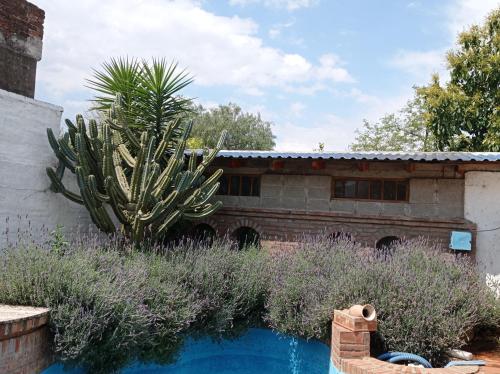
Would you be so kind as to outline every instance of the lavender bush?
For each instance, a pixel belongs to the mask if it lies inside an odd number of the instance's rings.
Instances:
[[[343,238],[334,241],[322,238],[304,240],[298,249],[271,254],[257,249],[236,252],[227,241],[216,242],[210,247],[187,241],[170,248],[151,248],[141,251],[117,238],[104,243],[88,238],[69,244],[57,230],[44,245],[22,244],[0,250],[0,303],[46,306],[52,309],[50,325],[54,335],[54,348],[58,358],[65,363],[82,365],[94,373],[113,371],[133,359],[166,362],[173,359],[185,336],[204,335],[220,336],[237,332],[241,326],[263,323],[282,332],[328,341],[330,334],[330,323],[333,309],[368,302],[374,304],[379,314],[379,342],[382,348],[401,350],[421,354],[437,363],[441,360],[446,349],[460,347],[465,343],[467,334],[476,327],[499,324],[498,303],[467,259],[444,254],[423,241],[405,242],[392,249],[390,254],[362,248]]]
[[[422,240],[409,241],[397,244],[388,252],[363,248],[343,239],[337,242],[317,239],[304,243],[291,254],[280,254],[274,257],[272,264],[272,286],[266,307],[266,319],[273,328],[290,333],[327,340],[330,336],[330,323],[333,310],[347,308],[354,304],[371,303],[377,308],[379,324],[377,340],[379,350],[394,350],[416,353],[428,358],[436,365],[443,363],[446,349],[463,347],[473,329],[482,326],[498,326],[500,320],[499,305],[468,258],[445,253]]]

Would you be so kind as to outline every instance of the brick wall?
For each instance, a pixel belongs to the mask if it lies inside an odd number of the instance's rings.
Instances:
[[[429,369],[396,364],[391,363],[379,360],[370,356],[370,333],[377,331],[377,320],[368,321],[361,317],[357,317],[350,315],[349,310],[335,310],[332,323],[331,352],[331,361],[335,369],[331,368],[330,372],[336,373],[353,374],[454,374],[465,374],[482,373],[480,367],[474,365],[466,366],[455,366],[447,368],[435,368]]]
[[[220,235],[231,235],[238,227],[247,226],[256,230],[265,241],[295,242],[305,234],[333,234],[339,232],[348,233],[357,242],[371,247],[384,237],[412,238],[422,236],[431,238],[447,249],[450,238],[450,232],[454,230],[474,230],[476,225],[464,218],[464,171],[478,167],[500,171],[500,164],[478,165],[438,163],[410,163],[403,161],[385,162],[375,161],[367,163],[367,167],[360,169],[357,161],[345,160],[328,160],[323,170],[311,170],[310,160],[286,160],[284,170],[272,170],[271,161],[263,159],[244,159],[239,167],[233,167],[226,159],[216,159],[213,168],[223,168],[226,174],[261,175],[260,196],[216,196],[224,203],[224,208],[204,223],[211,225]],[[409,180],[409,200],[404,202],[375,201],[331,198],[332,181],[335,177],[350,178],[384,179],[399,178]]]
[[[44,11],[32,4],[24,0],[0,0],[0,88],[9,91],[30,97],[34,97],[36,70],[36,63],[41,59],[42,53],[43,25],[45,16]]]
[[[474,230],[475,224],[462,220],[421,219],[385,217],[364,215],[337,214],[328,212],[314,211],[301,211],[281,209],[239,208],[225,207],[204,222],[214,228],[219,236],[231,235],[238,227],[250,227],[257,231],[262,239],[266,241],[278,241],[291,242],[298,241],[305,235],[333,234],[339,232],[350,234],[351,238],[362,245],[373,246],[382,238],[390,236],[401,238],[429,237],[445,248],[448,246],[450,231],[455,230]]]
[[[32,374],[39,373],[51,364],[52,360],[50,334],[47,326],[48,316],[48,310],[43,308],[15,307],[4,306],[0,305],[0,374]]]

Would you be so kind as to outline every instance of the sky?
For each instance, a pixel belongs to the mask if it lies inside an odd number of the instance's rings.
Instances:
[[[85,87],[85,80],[109,58],[124,56],[143,58],[162,57],[175,62],[192,74],[195,82],[182,92],[207,108],[232,102],[253,113],[259,112],[264,120],[271,121],[276,139],[276,151],[313,151],[321,141],[329,151],[347,150],[364,120],[375,121],[385,114],[397,111],[413,96],[413,87],[428,83],[433,72],[446,78],[446,52],[454,47],[458,33],[472,24],[482,22],[487,14],[500,4],[498,0],[266,0],[30,0],[46,12],[43,54],[37,72],[36,98],[64,107],[63,118],[71,118],[88,110],[93,93]]]

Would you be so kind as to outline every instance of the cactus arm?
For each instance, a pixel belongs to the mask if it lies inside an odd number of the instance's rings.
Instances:
[[[209,151],[208,153],[203,155],[202,161],[195,171],[195,175],[192,182],[196,183],[201,176],[202,176],[205,171],[206,167],[211,163],[218,153],[222,148],[224,144],[225,140],[227,136],[227,132],[228,131],[224,130],[221,135],[217,144],[216,148]]]
[[[111,200],[111,206],[115,214],[120,222],[125,225],[130,225],[131,221],[132,220],[130,216],[126,214],[126,210],[123,203],[124,203],[123,196],[119,196],[119,189],[114,184],[112,177],[108,177],[106,180],[106,188]]]
[[[103,157],[102,148],[103,145],[100,136],[99,128],[95,120],[91,119],[89,122],[89,138],[88,136],[89,149],[91,149],[96,162],[97,167],[102,171],[102,161]]]
[[[160,217],[164,212],[165,208],[172,204],[177,198],[178,196],[178,191],[175,190],[170,193],[168,197],[161,201],[156,204],[151,211],[147,214],[142,216],[141,219],[144,223],[145,224],[149,224],[156,220],[160,218]]]
[[[158,237],[162,236],[167,229],[172,226],[175,222],[179,220],[181,216],[181,212],[179,210],[175,210],[175,211],[171,213],[161,225],[160,225],[155,233],[155,236]]]
[[[209,187],[215,183],[217,183],[217,182],[222,175],[223,174],[223,170],[222,169],[218,169],[208,178],[204,181],[200,187],[201,188],[205,188]]]
[[[191,154],[189,160],[188,166],[188,170],[193,173],[195,172],[196,168],[196,162],[197,156],[195,151],[191,151]]]
[[[114,171],[113,158],[113,153],[111,129],[108,125],[104,125],[103,130],[103,135],[104,139],[103,146],[103,158],[102,173],[104,177],[112,176]]]
[[[122,126],[118,125],[115,121],[111,119],[107,119],[106,122],[111,128],[112,129],[120,132],[125,138],[127,142],[131,145],[133,149],[137,149],[136,150],[140,148],[140,143],[135,136],[131,130],[128,126]]]
[[[106,190],[108,193],[117,204],[121,204],[124,205],[129,203],[129,196],[116,184],[114,179],[112,176],[108,176],[105,180],[105,184]]]
[[[88,178],[88,184],[89,190],[92,196],[92,197],[101,202],[108,202],[110,201],[110,197],[108,195],[100,193],[98,190],[96,179],[94,175],[89,175]]]
[[[65,167],[63,163],[61,162],[59,162],[57,167],[56,169],[56,173],[57,177],[61,182],[64,176],[65,168]]]
[[[70,137],[71,143],[74,144],[75,142],[75,136],[77,132],[77,129],[75,125],[68,119],[67,120],[66,118],[65,123],[68,129],[68,133]]]
[[[73,162],[77,160],[77,157],[75,153],[69,144],[70,140],[69,134],[65,133],[62,138],[58,139],[58,143],[61,151],[69,160],[73,161]]]
[[[128,201],[131,199],[130,194],[131,194],[129,185],[123,169],[121,166],[115,166],[115,171],[116,185],[121,191],[122,196]]]
[[[205,209],[195,212],[184,212],[184,216],[189,219],[197,219],[204,218],[211,215],[216,211],[221,208],[223,204],[222,204],[221,200],[216,202],[212,204],[209,204],[203,208]]]
[[[88,184],[85,177],[83,168],[79,166],[75,168],[75,173],[77,177],[77,182],[79,186],[83,202],[89,212],[94,223],[103,231],[107,233],[111,233],[115,231],[114,225],[105,209],[100,202],[93,197],[89,190]]]
[[[214,196],[217,191],[219,187],[220,183],[216,182],[210,189],[204,193],[200,199],[196,200],[196,204],[191,207],[196,210],[198,208],[205,204]]]
[[[74,172],[75,167],[74,165],[62,151],[60,147],[59,143],[53,133],[52,129],[48,128],[47,129],[47,135],[49,142],[50,145],[54,152],[56,156],[65,166],[66,167],[73,172]]]
[[[157,183],[155,185],[155,189],[153,193],[156,198],[161,197],[164,191],[172,179],[174,175],[173,171],[177,168],[179,161],[173,154],[169,160],[167,166],[157,179]]]
[[[148,141],[148,136],[145,131],[141,136],[141,144],[139,152],[137,157],[136,164],[133,170],[130,186],[131,192],[131,202],[137,202],[139,195],[141,183],[141,178],[144,168],[144,164],[146,159],[146,155],[147,149],[146,149]]]
[[[147,205],[154,201],[151,192],[153,188],[154,183],[158,174],[159,166],[155,162],[152,166],[151,171],[147,176],[145,172],[143,180],[143,187],[142,185],[137,206],[137,211],[141,211],[144,212]]]
[[[172,133],[175,127],[178,126],[180,119],[177,119],[177,120],[170,124],[167,128],[168,129],[163,130],[163,134],[162,138],[154,155],[154,160],[157,162],[163,157],[168,147],[169,143],[170,142]]]
[[[54,171],[51,167],[47,167],[46,172],[48,176],[52,183],[51,187],[54,192],[61,193],[67,198],[72,201],[79,204],[83,205],[83,199],[78,195],[66,189],[61,180],[58,176],[56,171]]]
[[[163,172],[158,179],[158,182],[155,186],[154,197],[158,198],[161,196],[166,188],[171,182],[173,178],[179,175],[178,172],[182,167],[184,163],[184,152],[186,141],[184,140],[177,144],[177,147],[175,151],[171,156],[166,168]]]
[[[135,159],[130,153],[127,148],[124,144],[119,144],[117,147],[117,151],[118,151],[121,157],[129,167],[133,168],[134,167],[136,162]]]

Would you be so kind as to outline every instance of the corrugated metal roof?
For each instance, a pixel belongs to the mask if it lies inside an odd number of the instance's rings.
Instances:
[[[500,161],[500,152],[289,152],[267,151],[249,151],[227,150],[223,150],[218,153],[218,158],[238,158],[283,159],[322,159],[345,160],[367,160],[390,161],[423,161],[427,162],[452,161],[468,162],[466,161],[495,162]]]

